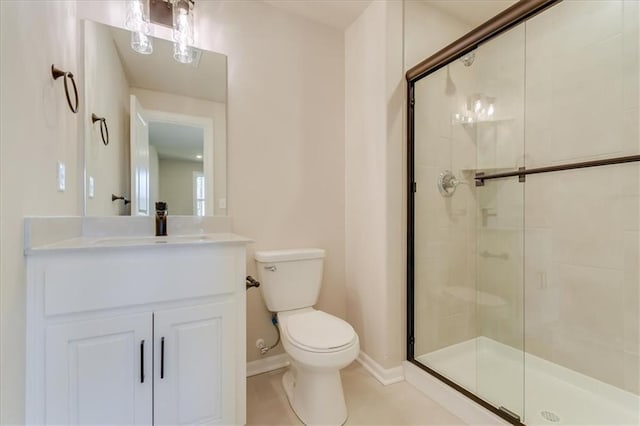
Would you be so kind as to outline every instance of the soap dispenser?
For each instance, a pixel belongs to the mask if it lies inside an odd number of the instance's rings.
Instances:
[[[167,203],[161,201],[155,203],[156,214],[155,215],[155,236],[167,236],[167,217],[168,213],[167,208]]]

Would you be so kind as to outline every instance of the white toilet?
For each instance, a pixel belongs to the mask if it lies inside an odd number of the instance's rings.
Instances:
[[[294,250],[261,251],[255,252],[261,291],[268,309],[277,313],[279,327],[284,348],[291,360],[291,366],[283,378],[283,385],[291,406],[299,418],[307,425],[341,425],[347,420],[347,412],[339,371],[355,360],[359,352],[359,339],[353,328],[342,319],[312,308],[317,301],[321,283],[325,251],[321,249],[298,249]]]

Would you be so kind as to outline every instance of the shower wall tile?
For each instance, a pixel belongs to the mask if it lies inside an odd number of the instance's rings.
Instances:
[[[524,193],[524,187],[515,180],[506,179],[504,180],[496,180],[476,189],[478,203],[476,216],[478,228],[497,229],[517,229],[522,230],[524,223],[523,213]]]
[[[421,138],[420,143],[416,143],[415,155],[421,166],[434,167],[434,168],[445,169],[450,167],[451,161],[452,142],[451,138],[440,136],[436,134],[429,135],[422,136],[416,135],[416,139]]]
[[[640,68],[640,50],[638,40],[640,40],[640,2],[636,1],[626,1],[623,5],[623,32],[625,40],[623,54],[624,86],[626,89],[623,95],[623,108],[626,110],[636,109],[640,108],[640,98],[637,93],[640,93],[640,75],[638,71]]]
[[[590,337],[581,335],[578,330],[554,330],[553,362],[573,370],[618,387],[623,388],[625,381],[624,360],[624,353],[618,349],[613,348],[605,344],[590,339]]]
[[[638,108],[638,55],[637,2],[610,1],[606,2],[569,2],[557,5],[551,10],[534,18],[527,23],[526,134],[528,167],[607,156],[637,153],[638,141],[637,114],[633,120],[631,110]]]
[[[568,264],[620,269],[622,265],[622,250],[620,242],[622,238],[622,229],[619,225],[622,219],[621,198],[619,183],[623,174],[622,169],[626,166],[611,166],[554,173],[555,181],[553,187],[546,189],[553,192],[552,209],[553,247],[554,261]],[[527,181],[533,181],[538,178],[533,174]]]
[[[523,262],[523,239],[521,230],[515,230],[483,228],[478,231],[476,284],[478,292],[478,319],[481,335],[488,337],[516,348],[522,348],[523,342],[522,326],[523,310]]]
[[[468,170],[472,170],[476,169],[476,145],[475,130],[473,126],[456,124],[451,126],[451,133],[452,137],[451,142],[451,146],[450,167],[454,169]]]
[[[640,152],[640,108],[633,108],[622,111],[622,149],[622,153],[632,155]]]
[[[557,183],[557,175],[550,173],[546,174],[532,175],[528,177],[524,189],[524,219],[526,229],[553,229],[553,212],[555,195],[554,188]]]
[[[424,167],[415,167],[415,179],[418,189],[415,197],[416,211],[425,220],[415,222],[424,222],[425,226],[432,227],[442,228],[450,226],[451,220],[450,213],[451,209],[450,204],[450,198],[445,198],[441,196],[437,188],[436,184],[438,177],[442,170],[438,168]]]
[[[622,388],[628,391],[636,394],[640,394],[640,357],[638,354],[630,353],[624,353],[624,382]]]
[[[626,231],[636,231],[640,230],[640,220],[637,219],[640,217],[640,195],[622,195],[619,201],[621,205],[621,212],[622,216],[621,221],[621,228]]]
[[[439,318],[438,325],[438,343],[443,347],[466,341],[475,337],[476,333],[474,325],[474,315],[471,313],[461,313],[453,315]]]
[[[624,238],[624,303],[623,307],[624,317],[624,339],[625,343],[624,350],[629,353],[640,355],[640,265],[640,232],[634,231],[626,231]]]
[[[421,259],[444,261],[447,253],[449,253],[449,244],[448,239],[449,231],[449,227],[439,227],[429,226],[423,221],[416,221],[415,228],[415,237],[414,239],[415,251]]]
[[[525,188],[525,347],[528,352],[618,387],[637,392],[627,373],[633,366],[627,354],[637,355],[640,338],[638,329],[640,300],[638,294],[640,279],[638,273],[640,234],[637,229],[640,221],[639,209],[640,165],[632,164],[528,176]]]
[[[549,330],[553,328],[560,318],[560,305],[559,294],[561,287],[553,272],[553,264],[552,260],[553,254],[552,233],[551,229],[526,229],[525,234],[525,246],[526,260],[524,264],[524,281],[525,321],[527,332],[541,336],[550,334]],[[546,344],[550,345],[550,340],[546,339]],[[537,337],[539,347],[541,338]]]
[[[620,308],[624,305],[624,278],[622,270],[597,268],[562,264],[556,264],[554,273],[557,274],[557,279],[560,286],[559,301],[562,307],[558,327],[567,331],[578,332],[593,341],[608,345],[613,349],[621,351],[623,347],[624,335],[624,310]]]

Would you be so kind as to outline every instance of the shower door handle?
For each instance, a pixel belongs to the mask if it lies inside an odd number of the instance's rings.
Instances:
[[[145,341],[143,338],[140,343],[140,383],[144,383],[145,374],[144,373],[144,347]]]
[[[160,379],[164,379],[164,373],[165,355],[164,357],[165,349],[165,339],[163,336],[161,339],[161,345],[160,364]]]

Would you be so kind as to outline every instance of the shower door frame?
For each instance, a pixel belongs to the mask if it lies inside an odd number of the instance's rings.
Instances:
[[[436,378],[505,420],[515,425],[524,425],[519,418],[514,417],[432,369],[417,361],[414,356],[415,335],[414,330],[414,267],[415,193],[417,189],[415,180],[414,159],[414,138],[415,134],[414,109],[415,100],[414,93],[415,83],[423,78],[474,50],[481,44],[536,15],[563,0],[520,0],[520,1],[484,23],[410,69],[406,72],[407,88],[407,319],[407,337],[406,342],[407,360]]]

